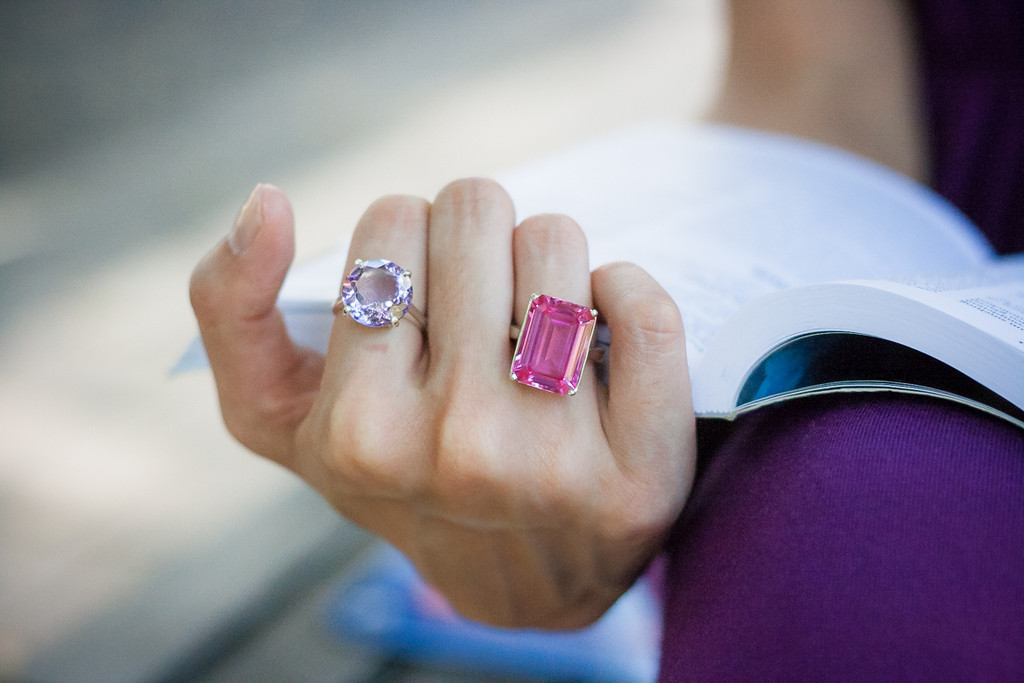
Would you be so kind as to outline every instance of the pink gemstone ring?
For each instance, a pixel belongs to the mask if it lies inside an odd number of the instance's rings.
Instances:
[[[332,308],[335,314],[340,313],[367,327],[394,327],[407,315],[422,332],[425,332],[425,317],[412,303],[413,293],[411,273],[388,259],[355,260],[355,267],[344,280],[340,294]]]
[[[596,327],[597,311],[574,303],[546,295],[533,294],[521,328],[513,323],[509,335],[517,341],[510,370],[510,378],[522,384],[560,395],[572,395],[576,393],[588,356],[598,361],[605,348],[597,346],[591,354],[591,345]]]

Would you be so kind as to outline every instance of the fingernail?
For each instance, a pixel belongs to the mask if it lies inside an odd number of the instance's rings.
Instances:
[[[237,217],[233,227],[227,238],[228,245],[232,253],[237,256],[245,252],[254,240],[262,226],[262,193],[263,183],[255,187],[242,207]]]

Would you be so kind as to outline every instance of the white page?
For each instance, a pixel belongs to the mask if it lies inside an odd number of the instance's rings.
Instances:
[[[908,277],[889,282],[869,282],[871,286],[893,292],[921,301],[927,305],[968,323],[989,335],[1004,342],[1024,355],[1024,254],[1004,258],[985,268],[966,271],[944,276]],[[1024,372],[1019,381],[1024,385]]]
[[[993,260],[984,265],[942,276],[907,277],[894,280],[855,280],[814,284],[762,297],[733,316],[721,329],[693,375],[694,403],[698,414],[727,414],[737,406],[740,391],[751,371],[763,361],[766,355],[791,340],[808,335],[839,332],[888,340],[931,356],[979,383],[1024,410],[1024,256]]]

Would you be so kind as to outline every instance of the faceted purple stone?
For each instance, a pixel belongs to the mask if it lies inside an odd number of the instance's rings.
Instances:
[[[586,307],[542,294],[532,300],[523,323],[511,366],[511,377],[523,384],[561,395],[574,394],[578,387],[588,354],[596,320],[594,312]]]
[[[413,294],[411,278],[409,273],[393,262],[381,258],[367,261],[358,261],[356,266],[343,282],[341,293],[345,313],[358,323],[371,327],[394,326],[405,314],[411,305]]]

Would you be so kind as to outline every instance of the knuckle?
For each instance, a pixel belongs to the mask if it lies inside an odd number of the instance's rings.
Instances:
[[[517,229],[515,235],[517,240],[531,252],[550,253],[571,253],[586,252],[587,244],[584,232],[574,220],[567,216],[559,214],[543,214],[530,217],[524,220]]]
[[[626,484],[617,492],[604,497],[607,504],[599,510],[597,519],[600,536],[618,546],[648,545],[661,539],[674,522],[681,507],[681,501],[657,488],[632,483]]]
[[[423,221],[427,213],[429,204],[424,199],[409,195],[396,195],[383,196],[371,203],[364,213],[360,221],[360,226],[368,225],[373,226],[385,225],[390,226],[417,225]]]
[[[528,483],[529,488],[533,493],[535,505],[544,514],[553,520],[572,520],[588,518],[592,514],[591,505],[597,500],[593,493],[595,489],[594,471],[587,463],[568,455],[576,449],[572,446],[564,443],[547,443],[542,450],[535,451],[537,466]]]
[[[194,269],[189,280],[189,297],[191,305],[198,321],[202,324],[215,317],[219,308],[220,297],[218,295],[217,279],[213,270],[210,256],[206,256]]]
[[[459,499],[468,501],[496,494],[502,476],[498,465],[501,454],[500,441],[488,426],[496,421],[486,419],[479,409],[480,403],[460,402],[454,406],[448,406],[439,421],[434,444],[434,464],[435,490],[443,500]]]
[[[594,272],[595,282],[602,290],[608,289],[608,283],[615,283],[615,313],[628,311],[628,325],[618,326],[617,333],[633,336],[630,341],[642,348],[669,348],[683,341],[685,333],[682,316],[675,302],[648,276],[641,277],[637,267],[626,263],[616,263],[603,266]]]
[[[327,446],[324,465],[342,485],[364,493],[385,493],[389,495],[404,495],[410,493],[413,483],[407,450],[401,447],[401,440],[393,438],[386,426],[382,428],[371,416],[379,413],[354,408],[351,403],[339,401],[330,413],[327,426]]]
[[[244,416],[236,411],[222,409],[222,418],[225,427],[230,435],[237,441],[248,448],[253,449],[254,438],[251,420],[248,416]]]
[[[632,309],[634,329],[646,346],[667,346],[678,342],[683,334],[683,323],[681,315],[677,307],[670,300],[656,299],[643,299],[634,302]]]
[[[660,537],[666,527],[659,525],[658,521],[654,515],[647,514],[647,510],[642,509],[642,504],[638,501],[634,501],[632,505],[618,506],[614,515],[603,514],[598,518],[597,527],[599,536],[604,542],[612,547],[619,548],[626,546],[641,545],[648,539]]]
[[[466,178],[451,182],[440,191],[435,204],[453,206],[458,213],[474,215],[496,211],[512,211],[512,200],[502,186],[493,180],[485,178]]]
[[[233,398],[226,401],[222,393],[222,419],[229,434],[244,446],[254,452],[278,461],[287,454],[274,447],[276,435],[293,428],[300,422],[308,406],[269,392],[263,392],[246,397],[244,408]]]
[[[498,482],[487,445],[475,439],[461,438],[444,442],[438,450],[434,473],[436,492],[442,500],[453,502],[457,500],[469,502],[491,496],[497,493],[495,489]]]

